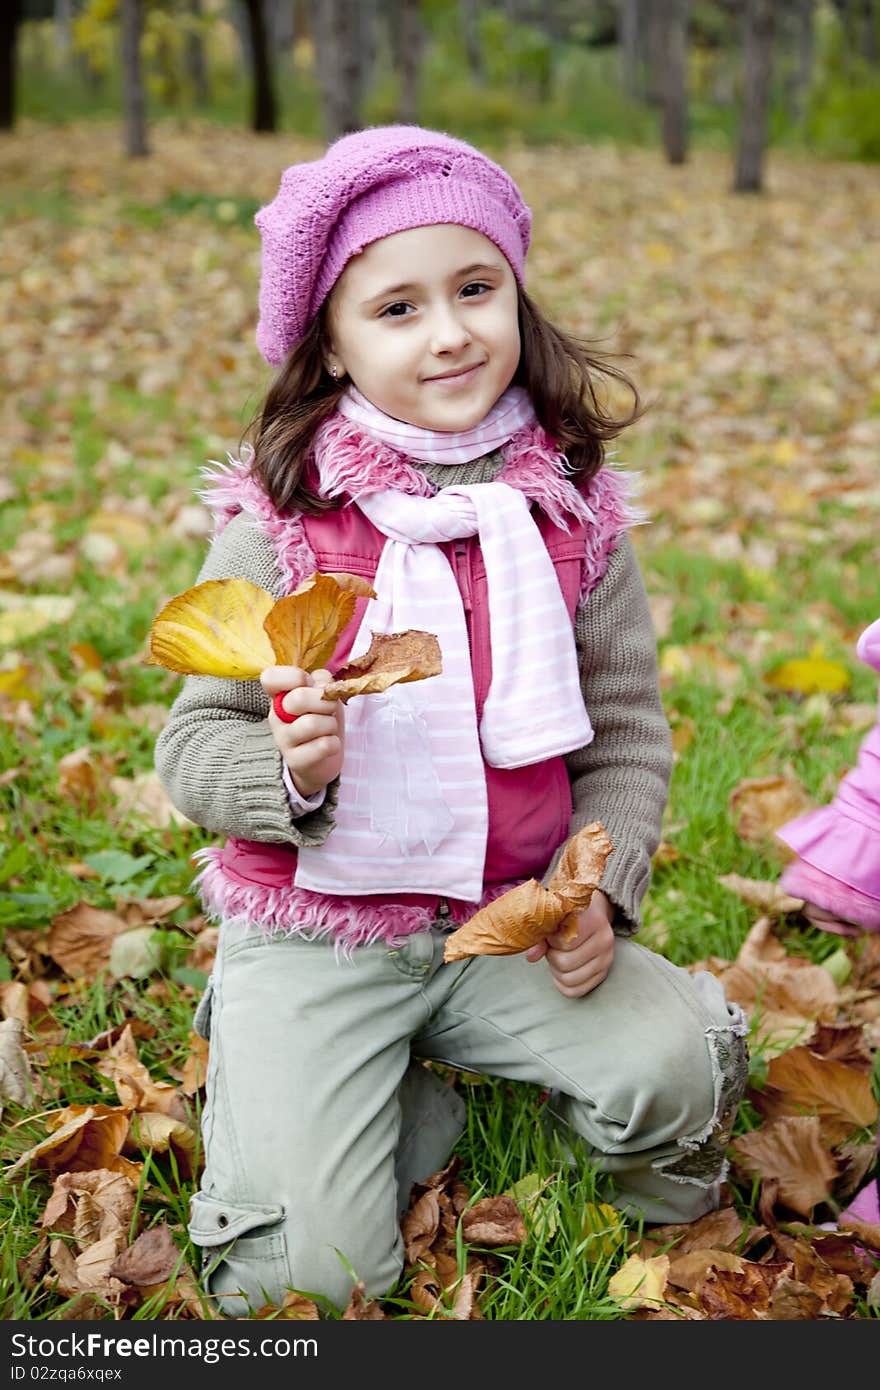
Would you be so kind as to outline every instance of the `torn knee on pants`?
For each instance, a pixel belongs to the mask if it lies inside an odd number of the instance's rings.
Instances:
[[[749,1059],[746,1037],[748,1022],[739,1006],[729,1005],[731,1020],[727,1026],[713,1026],[705,1031],[712,1068],[714,1103],[713,1113],[706,1125],[694,1134],[681,1137],[678,1142],[680,1153],[657,1160],[652,1166],[665,1177],[680,1183],[689,1183],[708,1188],[721,1183],[727,1176],[729,1166],[726,1154],[738,1108],[747,1084]]]

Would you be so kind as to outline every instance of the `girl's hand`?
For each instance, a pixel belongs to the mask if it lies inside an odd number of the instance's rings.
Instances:
[[[287,723],[278,718],[270,704],[268,720],[274,738],[297,790],[304,797],[311,797],[339,775],[344,758],[344,707],[341,701],[324,701],[320,689],[334,678],[330,672],[322,669],[311,674],[297,667],[271,667],[261,672],[260,681],[271,702],[277,693],[287,692],[282,703],[288,714],[295,716],[294,722]]]
[[[806,901],[802,913],[808,921],[817,928],[846,936],[858,936],[861,929],[855,924],[839,918],[828,911]]]
[[[558,931],[525,952],[527,961],[535,962],[545,957],[557,988],[565,997],[576,998],[589,993],[605,979],[613,961],[615,939],[611,924],[615,910],[607,897],[596,889],[587,908],[576,913],[578,928],[576,937],[568,943],[561,941]],[[568,917],[562,927],[571,921]]]

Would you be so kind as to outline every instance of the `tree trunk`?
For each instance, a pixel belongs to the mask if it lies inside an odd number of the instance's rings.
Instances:
[[[797,0],[795,15],[795,65],[789,89],[789,107],[792,121],[799,126],[804,122],[812,83],[815,60],[815,0]]]
[[[248,24],[249,44],[252,57],[252,108],[251,129],[258,133],[274,133],[277,128],[277,107],[273,83],[264,0],[243,0]]]
[[[72,52],[72,0],[54,0],[54,28],[55,46],[65,67],[69,63]]]
[[[688,140],[687,123],[687,53],[690,0],[659,0],[657,8],[664,34],[664,48],[662,68],[663,85],[662,132],[665,152],[670,163],[680,164],[686,161]]]
[[[460,19],[468,71],[473,81],[482,82],[484,75],[484,63],[479,34],[478,22],[481,5],[481,0],[459,0]]]
[[[864,21],[865,31],[863,52],[869,64],[873,66],[877,65],[880,54],[880,40],[878,40],[878,22],[876,0],[863,0],[864,6]]]
[[[270,0],[270,5],[268,13],[271,50],[277,53],[288,53],[293,46],[294,38],[294,7],[293,0]]]
[[[639,92],[639,76],[638,72],[639,56],[640,6],[639,0],[619,0],[617,33],[620,56],[620,68],[622,84],[626,95],[631,99],[635,99]]]
[[[18,29],[21,18],[21,0],[6,0],[5,4],[0,3],[0,130],[10,130],[14,128],[16,113],[16,58]]]
[[[773,0],[746,0],[743,24],[743,92],[741,123],[733,190],[739,192],[761,191],[772,75]]]
[[[209,99],[209,93],[203,34],[199,26],[195,25],[187,32],[185,52],[186,69],[192,86],[196,104],[200,106],[207,106]],[[190,13],[197,22],[202,18],[202,0],[188,0]]]
[[[313,21],[316,47],[318,76],[322,93],[325,134],[328,140],[333,140],[345,133],[361,128],[362,74],[357,0],[313,0]]]
[[[125,150],[128,156],[134,158],[146,157],[149,153],[146,124],[146,101],[141,60],[141,39],[144,21],[143,0],[121,0],[120,8],[121,30],[121,62],[122,70]]]
[[[643,42],[643,52],[645,61],[644,98],[652,106],[662,107],[664,99],[665,29],[661,4],[656,0],[642,0],[639,27]]]
[[[424,37],[420,11],[420,0],[399,0],[400,40],[399,50],[400,60],[399,72],[400,90],[398,109],[398,120],[403,123],[414,124],[418,122],[419,85]]]

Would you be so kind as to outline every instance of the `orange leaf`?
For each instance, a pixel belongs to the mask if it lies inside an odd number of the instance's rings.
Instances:
[[[120,1152],[129,1130],[130,1116],[127,1110],[96,1104],[90,1106],[72,1105],[49,1116],[47,1122],[53,1133],[21,1156],[5,1173],[9,1177],[31,1164],[54,1171],[64,1168],[70,1171],[85,1171],[101,1168],[124,1172],[133,1171],[133,1165],[121,1159]]]
[[[296,666],[308,671],[324,668],[332,657],[340,634],[355,613],[356,593],[344,588],[328,575],[316,572],[301,584],[294,592],[278,601],[264,619],[263,627],[269,637],[277,664]]]

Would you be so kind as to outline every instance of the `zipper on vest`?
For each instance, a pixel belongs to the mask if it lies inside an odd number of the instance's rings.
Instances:
[[[472,610],[472,597],[470,568],[468,562],[466,540],[457,540],[453,543],[454,547],[455,570],[462,596],[464,609],[468,615]]]

